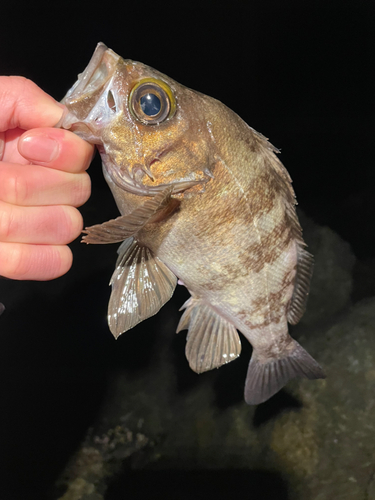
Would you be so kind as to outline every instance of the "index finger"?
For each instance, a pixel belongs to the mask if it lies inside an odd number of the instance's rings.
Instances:
[[[0,132],[19,127],[20,128],[26,130],[39,127],[52,127],[57,124],[63,112],[63,106],[57,102],[30,80],[19,76],[0,76]]]

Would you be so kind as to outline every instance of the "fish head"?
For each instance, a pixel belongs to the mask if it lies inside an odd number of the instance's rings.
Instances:
[[[87,67],[63,99],[66,110],[58,126],[71,130],[87,141],[97,145],[102,158],[105,177],[110,185],[137,195],[152,196],[172,185],[173,193],[181,193],[198,185],[202,187],[212,176],[210,169],[214,162],[213,150],[210,146],[211,139],[205,115],[208,100],[217,101],[185,87],[158,71],[142,63],[123,59],[103,44],[99,43]]]

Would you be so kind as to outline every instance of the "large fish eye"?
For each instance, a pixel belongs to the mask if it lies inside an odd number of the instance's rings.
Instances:
[[[152,78],[147,78],[139,81],[133,88],[129,97],[129,108],[134,117],[141,122],[148,125],[153,125],[158,124],[173,116],[176,109],[176,102],[170,87],[164,82],[160,80]]]

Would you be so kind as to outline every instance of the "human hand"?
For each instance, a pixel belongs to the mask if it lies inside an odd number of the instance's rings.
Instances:
[[[31,81],[21,77],[10,77],[0,76],[0,83],[0,275],[13,279],[34,280],[49,280],[61,276],[70,269],[72,262],[72,254],[67,244],[79,236],[83,226],[82,216],[76,208],[86,202],[90,195],[90,179],[85,171],[89,166],[93,153],[93,147],[69,131],[52,128],[59,120],[63,111],[63,107]]]

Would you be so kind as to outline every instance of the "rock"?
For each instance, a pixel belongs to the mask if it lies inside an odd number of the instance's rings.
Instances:
[[[114,475],[119,472],[122,462],[127,458],[144,447],[148,444],[148,440],[146,436],[140,432],[134,433],[121,423],[114,428],[108,429],[99,436],[92,434],[92,430],[90,430],[84,442],[67,467],[63,475],[59,480],[57,486],[66,490],[62,496],[59,496],[58,500],[104,500],[104,495],[107,488],[107,484]]]
[[[374,411],[375,405],[375,299],[369,299],[358,304],[338,321],[335,325],[329,328],[318,342],[311,336],[303,341],[306,348],[319,354],[319,359],[327,373],[327,379],[313,384],[303,381],[298,382],[293,393],[303,404],[298,414],[284,413],[273,424],[269,447],[277,454],[276,462],[290,480],[291,487],[291,499],[329,500],[333,498],[343,498],[347,500],[374,499],[374,481],[375,465],[374,461],[375,435]]]

